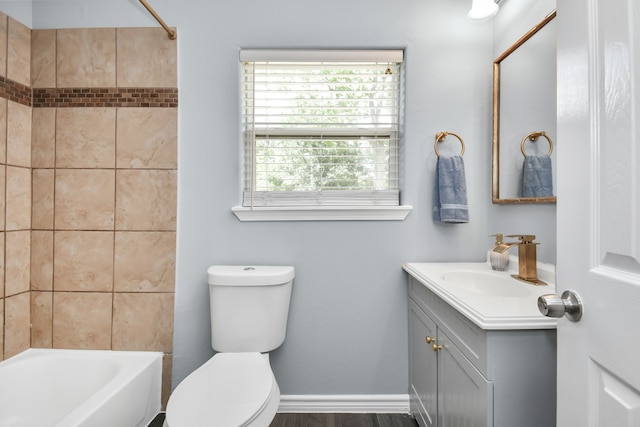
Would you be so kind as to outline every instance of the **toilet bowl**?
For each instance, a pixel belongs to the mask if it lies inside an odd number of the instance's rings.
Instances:
[[[275,415],[280,402],[280,391],[270,365],[268,352],[279,347],[285,339],[294,268],[289,266],[213,266],[208,269],[211,317],[211,346],[217,353],[183,380],[171,394],[166,410],[165,427],[238,427],[242,426],[259,427],[268,427]]]
[[[181,382],[172,394],[167,409],[164,427],[200,427],[204,426],[231,427],[249,426],[254,427],[267,427],[275,415],[280,399],[280,392],[269,363],[268,354],[254,353],[218,353]]]

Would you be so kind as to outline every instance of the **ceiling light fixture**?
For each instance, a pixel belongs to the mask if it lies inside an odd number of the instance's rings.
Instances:
[[[473,0],[471,9],[468,13],[468,19],[475,21],[481,21],[489,19],[496,15],[498,13],[499,7],[494,0]]]

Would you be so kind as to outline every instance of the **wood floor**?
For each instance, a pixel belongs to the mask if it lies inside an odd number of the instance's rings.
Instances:
[[[353,414],[349,413],[345,414],[335,413],[314,413],[310,414],[277,414],[269,427],[417,427],[418,425],[411,416],[402,414]]]
[[[397,414],[347,414],[325,413],[315,413],[311,414],[277,414],[269,427],[417,427],[418,425],[414,419],[409,415]],[[164,413],[158,415],[148,427],[161,427],[164,421]]]

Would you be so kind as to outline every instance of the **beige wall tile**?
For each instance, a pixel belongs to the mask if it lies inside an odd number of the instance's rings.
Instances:
[[[170,352],[172,347],[175,268],[176,169],[177,165],[177,109],[119,109],[90,108],[74,109],[32,108],[0,98],[0,194],[7,194],[0,198],[0,278],[8,277],[7,284],[0,283],[0,349],[5,348],[0,359],[16,354],[29,347],[112,348],[112,312],[114,347]],[[117,82],[120,87],[177,87],[176,42],[168,40],[161,29],[118,29],[116,66],[116,29],[31,30],[0,13],[0,54],[0,74],[35,88],[58,87],[115,87]],[[116,159],[118,168],[143,170],[118,171],[118,223],[126,230],[142,231],[112,233],[115,221],[116,177]],[[165,356],[165,378],[170,379],[171,354]],[[171,382],[167,379],[162,395],[168,397]],[[111,294],[115,273],[119,294]],[[51,231],[54,227],[58,230],[93,230],[89,231]]]
[[[6,154],[7,132],[7,118],[8,114],[7,109],[7,105],[8,101],[4,98],[0,98],[0,163],[6,163]]]
[[[53,231],[37,231],[33,230],[31,234],[31,289],[34,291],[49,291],[53,290],[53,247],[54,235]]]
[[[36,348],[52,348],[52,337],[53,308],[53,292],[45,292],[31,291],[31,320],[32,324],[31,333],[31,347]]]
[[[117,168],[140,168],[173,169],[177,168],[177,108],[119,108],[117,115]]]
[[[27,168],[6,166],[6,213],[5,224],[6,230],[25,230],[31,228],[31,189],[31,171]]]
[[[149,231],[158,230],[173,231],[176,227],[176,214],[177,192],[176,171],[170,170],[118,170],[116,182],[116,230],[145,230]]]
[[[8,38],[7,61],[7,77],[26,86],[30,86],[31,82],[30,72],[31,68],[31,30],[21,23],[9,17],[8,22]]]
[[[0,232],[0,298],[5,298],[5,236],[6,232]],[[2,300],[0,300],[0,305],[2,305]],[[2,333],[2,329],[0,327],[0,333]],[[0,355],[2,352],[0,349]]]
[[[31,86],[34,88],[52,88],[56,87],[56,30],[52,29],[46,30],[33,30],[31,42]]]
[[[172,368],[172,354],[163,354],[162,385],[161,399],[162,407],[161,405],[162,410],[166,410],[166,406],[171,392]]]
[[[54,199],[54,169],[33,169],[32,174],[32,228],[36,229],[53,230]]]
[[[58,108],[56,122],[56,167],[61,168],[115,168],[115,162],[116,108]]]
[[[6,166],[0,164],[0,230],[5,230],[5,222],[6,200]]]
[[[7,112],[7,137],[6,156],[7,164],[27,167],[31,167],[31,141],[32,131],[31,108],[13,101],[8,101]]]
[[[30,347],[30,294],[27,292],[5,298],[5,325],[4,348],[4,357],[5,359],[24,351]]]
[[[5,295],[9,296],[30,290],[30,252],[31,242],[30,231],[16,231],[6,232],[5,249],[6,264],[5,265]]]
[[[114,233],[103,231],[56,231],[54,238],[54,290],[59,291],[111,291],[113,287],[113,267]]]
[[[115,292],[173,292],[175,288],[175,262],[176,240],[175,232],[116,232],[115,243],[114,288]]]
[[[83,349],[111,349],[112,293],[80,292],[55,292],[53,298],[53,348]]]
[[[114,298],[113,343],[113,350],[145,350],[170,352],[172,347],[173,327],[174,293],[115,293]]]
[[[162,28],[118,28],[117,45],[117,83],[118,87],[177,87],[177,41],[169,39]]]
[[[0,52],[6,52],[7,46],[7,36],[8,18],[5,14],[0,12]],[[0,55],[0,75],[5,76],[8,74],[6,73],[7,67],[7,60],[6,55]],[[2,355],[0,353],[0,361]]]
[[[93,28],[91,29],[67,29],[57,30],[57,50],[56,54],[57,74],[57,88],[80,87],[116,87],[116,57],[115,28]]]
[[[114,209],[115,171],[111,170],[63,169],[57,169],[55,181],[55,228],[71,230],[112,230],[114,225]]]
[[[32,111],[32,153],[31,157],[32,167],[37,168],[51,168],[55,167],[55,132],[56,108],[34,108]]]

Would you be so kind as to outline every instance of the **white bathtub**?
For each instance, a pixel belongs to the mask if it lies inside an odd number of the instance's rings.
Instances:
[[[0,427],[146,427],[161,409],[161,385],[162,353],[152,352],[125,352],[117,351],[29,349],[0,363]]]

